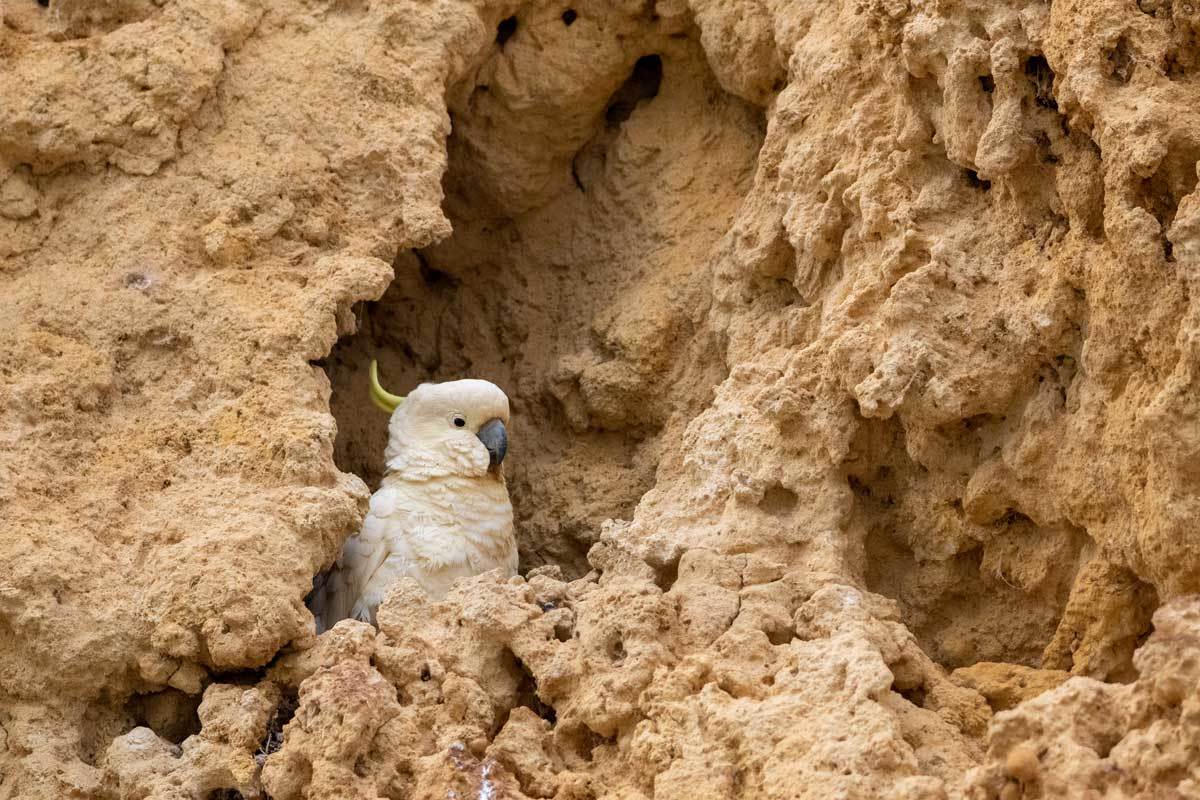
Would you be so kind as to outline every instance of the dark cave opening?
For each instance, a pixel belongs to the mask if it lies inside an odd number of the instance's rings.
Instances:
[[[324,363],[332,385],[331,410],[337,422],[336,464],[376,489],[382,476],[387,416],[368,402],[367,366],[377,358],[384,387],[403,395],[420,382],[475,377],[493,381],[508,394],[513,412],[505,471],[514,508],[522,571],[555,564],[571,579],[590,570],[586,556],[606,519],[628,519],[654,479],[662,436],[697,414],[725,372],[713,339],[691,325],[684,288],[702,279],[705,260],[748,189],[765,132],[762,111],[719,90],[696,40],[663,37],[650,54],[611,66],[609,74],[594,74],[561,89],[577,95],[523,98],[514,110],[508,72],[486,63],[450,91],[452,128],[442,207],[454,230],[449,239],[420,250],[401,249],[394,261],[395,279],[381,299],[356,307],[357,332],[340,339]],[[536,37],[558,36],[563,48],[574,47],[574,35],[555,14],[539,30],[537,20],[522,21],[530,37],[505,36],[506,47],[492,59],[519,59]],[[529,103],[542,103],[545,131],[528,131]],[[704,117],[683,135],[674,132],[680,117],[701,108]],[[582,120],[576,130],[558,123],[558,118]],[[723,147],[724,159],[708,158],[711,148]],[[663,181],[663,173],[680,172],[680,180]],[[669,224],[672,245],[660,246]]]
[[[617,126],[629,119],[637,105],[657,96],[661,85],[663,74],[662,58],[657,54],[640,57],[635,63],[632,73],[628,79],[614,95],[605,112],[605,118],[609,126]]]
[[[1027,59],[1024,66],[1024,72],[1031,85],[1037,105],[1052,111],[1058,111],[1058,106],[1053,93],[1053,87],[1055,75],[1044,56],[1035,54]]]
[[[539,697],[536,679],[525,664],[513,654],[512,657],[515,667],[523,676],[517,690],[517,700],[514,707],[524,707],[529,709],[552,726],[557,723],[557,713],[553,706],[546,703]],[[497,730],[503,729],[502,723]]]
[[[267,731],[260,743],[258,751],[255,755],[256,762],[261,766],[265,763],[266,758],[281,748],[284,740],[284,728],[293,718],[299,706],[298,696],[293,693],[286,692],[281,699],[268,725]]]
[[[964,176],[968,184],[973,188],[986,192],[991,189],[991,182],[981,178],[975,170],[965,169]]]
[[[514,16],[510,16],[499,23],[495,40],[497,45],[503,48],[507,42],[511,39],[518,29],[518,19]]]
[[[201,727],[198,712],[201,696],[189,695],[172,687],[157,692],[133,695],[126,704],[126,712],[132,717],[128,728],[141,726],[149,728],[162,738],[175,744],[181,744],[186,738],[199,732]]]

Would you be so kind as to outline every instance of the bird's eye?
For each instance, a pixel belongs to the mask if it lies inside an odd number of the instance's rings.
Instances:
[[[466,421],[463,417],[459,416],[455,416],[453,419],[453,423],[456,427],[461,428],[466,425]]]

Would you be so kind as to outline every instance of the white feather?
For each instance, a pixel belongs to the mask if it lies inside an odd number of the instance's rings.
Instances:
[[[370,498],[369,511],[360,532],[346,541],[340,558],[310,602],[320,631],[350,616],[371,623],[390,586],[403,577],[411,577],[434,598],[442,598],[456,579],[499,569],[506,577],[517,574],[517,555],[512,508],[502,471],[489,468],[489,453],[474,433],[492,418],[508,423],[508,400],[498,387],[484,381],[458,381],[442,384],[426,384],[413,391],[392,417],[387,455],[388,471],[379,490]],[[465,417],[467,425],[458,429],[452,422],[456,415]]]

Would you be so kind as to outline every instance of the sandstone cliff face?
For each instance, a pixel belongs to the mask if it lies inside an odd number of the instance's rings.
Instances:
[[[960,798],[1200,796],[1200,549],[1194,532],[1200,516],[1200,194],[1200,5],[1187,0],[956,0],[571,2],[147,0],[11,0],[0,16],[0,798],[853,797]],[[472,375],[499,382],[513,399],[512,487],[525,576],[506,583],[482,575],[437,604],[400,585],[381,609],[378,629],[346,622],[317,639],[303,597],[358,523],[379,471],[385,420],[366,403],[365,365],[377,356],[389,386]]]

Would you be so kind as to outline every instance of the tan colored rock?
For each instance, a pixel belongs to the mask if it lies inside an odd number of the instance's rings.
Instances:
[[[105,795],[132,800],[136,798],[175,798],[206,797],[218,792],[236,792],[245,797],[260,797],[261,749],[281,701],[279,689],[267,681],[253,687],[213,683],[206,691],[198,710],[200,733],[185,738],[180,746],[173,744],[146,727],[137,727],[114,740],[104,755]]]
[[[1154,616],[1155,632],[1134,657],[1138,678],[1130,684],[1107,684],[1083,677],[1072,678],[1057,688],[996,716],[990,730],[988,754],[981,767],[972,770],[964,784],[965,798],[995,798],[1013,794],[1015,785],[1028,796],[1083,797],[1092,794],[1108,797],[1191,797],[1200,792],[1200,746],[1192,720],[1200,699],[1200,602],[1193,598],[1165,604]]]
[[[378,9],[370,19],[341,18],[342,32],[330,39],[300,7],[236,2],[6,5],[0,41],[0,176],[6,213],[0,216],[1,330],[0,561],[0,726],[6,728],[2,793],[30,797],[86,791],[111,740],[138,724],[125,706],[134,692],[201,691],[213,672],[261,668],[288,642],[305,642],[313,627],[302,601],[314,575],[359,522],[366,493],[360,480],[336,471],[331,458],[335,426],[327,413],[328,381],[308,360],[322,357],[352,321],[351,304],[383,292],[397,244],[426,242],[448,230],[437,208],[445,121],[440,91],[416,91],[398,123],[382,104],[325,116],[321,98],[355,95],[361,70],[408,73],[414,85],[442,86],[439,57],[419,76],[383,57],[375,45],[409,24],[397,9]],[[245,252],[223,265],[205,256],[201,231],[215,219],[226,219]],[[298,232],[308,216],[331,220],[327,241],[314,248]],[[470,19],[454,15],[455,25],[440,26],[447,46]],[[382,157],[388,151],[413,159],[414,168]]]
[[[954,670],[949,677],[954,684],[977,691],[985,697],[993,711],[1003,711],[1014,707],[1060,685],[1070,677],[1069,673],[1059,670],[1035,669],[1015,664],[980,662],[971,666]]]
[[[753,624],[757,616],[734,621],[716,641],[681,660],[674,654],[694,642],[678,622],[673,599],[645,577],[623,572],[620,559],[600,576],[565,584],[543,574],[532,585],[485,576],[462,585],[444,601],[432,602],[407,581],[390,594],[378,613],[381,628],[372,652],[339,644],[366,627],[360,623],[340,623],[313,648],[323,664],[307,677],[286,664],[307,659],[306,653],[287,657],[280,668],[301,680],[299,709],[284,729],[282,750],[267,757],[263,784],[272,797],[326,796],[336,790],[349,797],[423,796],[430,791],[493,782],[515,797],[684,796],[775,796],[796,780],[820,790],[879,793],[898,776],[928,772],[954,781],[982,755],[976,743],[988,715],[982,696],[952,685],[899,624],[872,616],[889,604],[844,586],[827,585],[802,602],[803,588],[788,593],[797,603],[794,641],[775,645]],[[814,747],[824,755],[812,762],[795,759]],[[687,741],[700,749],[676,749]]]
[[[767,2],[763,0],[326,2],[235,0],[52,0],[0,8],[0,752],[0,798],[421,797],[642,798],[961,798],[1193,796],[1199,790],[1194,726],[1200,488],[1198,99],[1200,6],[1174,0]],[[477,577],[435,603],[407,583],[394,587],[374,627],[348,621],[317,638],[303,598],[359,522],[380,472],[385,420],[367,402],[364,368],[375,357],[398,392],[424,380],[488,377],[507,389],[514,413],[509,471],[525,578]]]
[[[316,673],[301,685],[298,710],[283,731],[284,743],[281,749],[267,758],[263,768],[263,785],[270,796],[283,800],[302,797],[353,797],[374,798],[378,795],[362,765],[377,733],[398,711],[394,689],[369,665],[354,661],[346,661]]]

